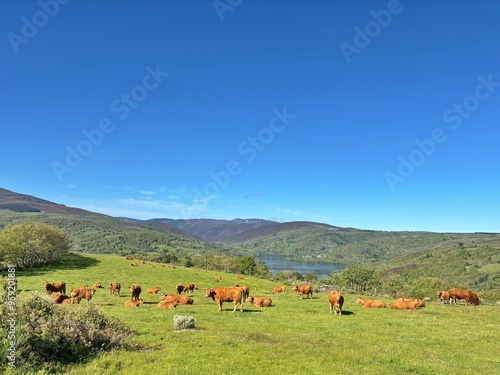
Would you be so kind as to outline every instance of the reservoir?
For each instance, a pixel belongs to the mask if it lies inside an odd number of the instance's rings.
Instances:
[[[283,271],[288,270],[301,273],[304,277],[308,273],[313,273],[319,278],[329,278],[331,273],[339,272],[346,266],[342,264],[331,264],[319,262],[306,262],[287,260],[282,259],[278,256],[264,256],[259,258],[271,269],[273,275]]]

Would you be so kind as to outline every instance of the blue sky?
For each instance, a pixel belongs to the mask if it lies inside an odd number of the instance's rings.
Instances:
[[[105,1],[61,0],[21,1],[7,0],[0,4],[0,125],[0,187],[111,215],[141,218],[259,218],[283,221],[307,220],[363,229],[467,232],[500,230],[499,168],[500,112],[500,3],[496,1],[306,1],[265,0],[176,1]]]

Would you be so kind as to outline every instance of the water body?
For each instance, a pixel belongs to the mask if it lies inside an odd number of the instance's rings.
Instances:
[[[289,270],[293,272],[298,272],[305,276],[308,273],[313,273],[319,278],[326,278],[330,277],[330,274],[341,271],[346,266],[342,264],[330,264],[322,262],[310,262],[294,261],[282,259],[278,256],[264,256],[260,258],[271,270],[273,275],[286,270]]]

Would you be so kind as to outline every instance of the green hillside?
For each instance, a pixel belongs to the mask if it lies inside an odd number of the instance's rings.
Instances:
[[[238,282],[250,287],[251,294],[273,299],[273,308],[257,308],[245,302],[243,313],[232,313],[232,303],[224,303],[222,312],[218,313],[216,303],[204,296],[203,287],[214,287],[214,272],[194,268],[168,267],[148,263],[131,268],[125,259],[107,255],[73,255],[67,257],[57,265],[16,273],[22,293],[43,293],[43,281],[65,280],[69,288],[99,281],[105,284],[115,280],[123,285],[121,296],[110,296],[105,288],[98,290],[91,302],[107,315],[120,320],[133,330],[134,334],[128,343],[128,349],[101,353],[87,363],[59,365],[56,373],[77,375],[114,374],[138,375],[147,373],[158,374],[265,374],[323,374],[332,372],[346,374],[444,374],[457,367],[464,374],[496,374],[500,363],[496,354],[500,349],[497,333],[500,308],[493,306],[452,306],[429,301],[426,307],[415,311],[402,311],[390,309],[365,309],[355,303],[357,296],[346,294],[342,317],[329,314],[328,293],[315,293],[313,299],[302,299],[291,293],[271,295],[275,282],[248,276]],[[165,291],[173,293],[176,283],[194,282],[200,288],[189,295],[194,299],[194,305],[183,305],[174,310],[157,308],[159,296],[144,293],[148,287],[160,286]],[[126,288],[133,283],[139,283],[143,287],[144,304],[138,308],[127,308],[122,305],[129,298]],[[191,316],[196,319],[196,329],[178,332],[173,325],[174,315]],[[230,286],[237,280],[234,274],[220,273],[222,279],[219,286]],[[57,309],[65,310],[86,309],[84,302],[80,305],[56,305]],[[387,304],[391,299],[382,298]]]

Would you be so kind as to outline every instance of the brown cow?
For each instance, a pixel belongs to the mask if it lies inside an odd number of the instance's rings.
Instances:
[[[92,298],[96,291],[96,289],[90,289],[92,290],[86,289],[84,293],[84,297],[82,299],[84,298],[87,302],[87,305],[89,302]]]
[[[176,290],[177,295],[181,295],[182,291],[183,293],[184,288],[184,284],[177,284],[175,288]]]
[[[130,300],[125,301],[124,304],[125,307],[139,307],[143,302],[143,301],[140,297],[140,299],[134,301]]]
[[[97,282],[93,285],[93,289],[96,289],[103,288],[101,282]]]
[[[129,287],[129,293],[132,301],[140,300],[139,299],[139,298],[141,291],[141,286],[138,284],[134,284],[130,286]]]
[[[85,292],[89,289],[87,284],[83,286],[75,288],[72,288],[70,295],[71,299],[72,298],[78,297],[82,299],[85,298]]]
[[[177,301],[180,303],[178,304],[186,305],[190,305],[194,303],[194,301],[191,297],[180,295],[174,295],[166,293],[163,293],[161,297],[160,295],[160,300],[167,302]]]
[[[215,275],[214,280],[215,278],[215,282],[217,282],[221,281],[221,277],[219,275]]]
[[[243,276],[239,275],[234,276],[238,279],[243,279]]]
[[[121,285],[120,283],[116,282],[110,282],[108,286],[110,296],[112,294],[117,294],[118,296],[120,295]]]
[[[372,300],[361,297],[357,297],[359,298],[355,302],[362,305],[362,307],[371,308],[384,308],[387,306],[386,305],[383,301],[377,300]]]
[[[455,288],[451,288],[448,290],[450,299],[456,304],[456,299],[465,299],[465,304],[471,303],[472,304],[477,306],[481,303],[478,297],[475,293],[470,290],[464,290]]]
[[[272,305],[272,299],[265,298],[261,297],[257,297],[249,296],[246,300],[246,302],[248,302],[252,304],[256,307],[271,307]]]
[[[449,304],[450,302],[450,296],[448,291],[445,291],[437,290],[436,293],[441,302],[445,304]]]
[[[166,308],[175,309],[181,303],[177,300],[168,300],[164,301],[161,301],[158,305],[159,308]]]
[[[209,288],[205,289],[205,298],[211,297],[218,305],[218,311],[221,312],[223,302],[234,302],[233,314],[236,310],[239,303],[240,305],[240,312],[243,312],[243,305],[244,299],[243,297],[244,293],[242,289],[238,287],[231,287],[227,288],[221,287],[216,288]]]
[[[341,317],[342,313],[342,309],[344,301],[343,292],[339,291],[333,291],[335,290],[331,291],[330,290],[329,297],[330,315],[334,311],[335,311],[335,315],[339,314]]]
[[[82,298],[76,297],[72,298],[69,298],[62,301],[62,304],[79,304],[81,299]]]
[[[138,267],[138,264],[134,263],[129,264],[134,267]]]
[[[277,286],[273,288],[272,294],[274,295],[278,293],[280,293],[285,294],[286,292],[286,286]]]
[[[293,293],[297,292],[300,296],[301,300],[302,299],[304,294],[308,296],[306,297],[313,299],[313,290],[312,285],[294,285],[293,288]]]
[[[161,289],[160,287],[156,287],[152,288],[149,288],[147,291],[148,294],[154,294],[158,293]]]
[[[395,309],[412,310],[416,310],[417,306],[420,303],[415,299],[406,299],[402,298],[392,302],[390,305],[391,308]]]
[[[56,292],[60,292],[61,294],[65,294],[66,292],[66,283],[64,282],[57,282],[51,283],[47,281],[44,281],[44,285],[46,289],[46,293],[49,295]]]
[[[65,300],[67,300],[71,298],[65,294],[55,293],[52,294],[52,299],[53,303],[61,304]]]
[[[250,288],[247,286],[241,286],[238,284],[234,284],[234,287],[239,287],[243,292],[243,298],[246,300],[249,296],[250,292]]]
[[[191,292],[191,294],[194,290],[198,290],[198,286],[192,283],[189,283],[184,285],[184,292],[186,293]]]

